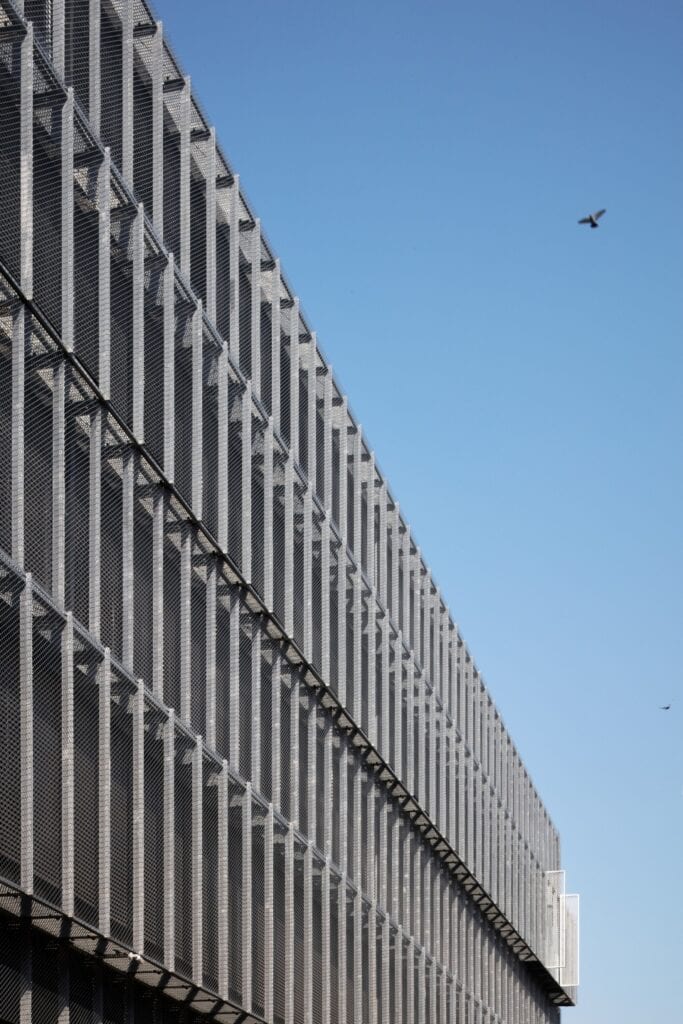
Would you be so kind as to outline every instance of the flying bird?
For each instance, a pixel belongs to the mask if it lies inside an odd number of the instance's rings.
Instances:
[[[599,227],[598,220],[603,216],[606,211],[604,208],[588,216],[583,218],[578,221],[579,224],[589,224],[592,229]]]
[[[666,711],[670,710],[672,705],[670,704],[668,704],[664,706],[660,706],[660,710],[664,710]]]

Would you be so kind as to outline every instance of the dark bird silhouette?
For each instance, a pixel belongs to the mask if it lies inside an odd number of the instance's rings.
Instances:
[[[660,706],[660,710],[664,710],[666,711],[670,710],[672,705],[670,704],[668,704],[664,706]]]
[[[603,216],[606,211],[604,208],[588,216],[583,218],[578,221],[579,224],[589,224],[592,229],[599,227],[598,220]]]

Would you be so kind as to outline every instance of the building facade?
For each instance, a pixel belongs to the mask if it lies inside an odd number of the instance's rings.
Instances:
[[[285,276],[146,0],[0,0],[0,1022],[268,1021],[290,1024],[555,1024],[577,993],[578,904],[564,892],[558,837],[461,635]]]

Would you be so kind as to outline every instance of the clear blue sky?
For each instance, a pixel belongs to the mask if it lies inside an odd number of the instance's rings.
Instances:
[[[325,349],[562,835],[568,887],[582,895],[582,982],[579,1008],[564,1012],[566,1024],[633,1024],[681,1020],[683,817],[683,547],[682,543],[683,225],[683,8],[674,1],[593,0],[462,3],[419,0],[250,0],[157,0],[156,9]],[[608,210],[598,232],[576,225],[578,217],[604,205]]]

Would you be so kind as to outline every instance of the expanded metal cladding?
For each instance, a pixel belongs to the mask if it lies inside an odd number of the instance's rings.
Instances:
[[[143,0],[0,0],[0,707],[0,1015],[11,1021],[53,1021],[70,1005],[73,1019],[95,1020],[256,1019],[288,1023],[555,1022],[574,997],[575,969],[554,955],[565,896],[547,882],[559,869],[559,839],[437,587],[243,194],[157,24]]]

